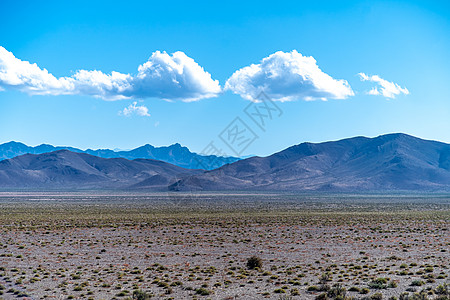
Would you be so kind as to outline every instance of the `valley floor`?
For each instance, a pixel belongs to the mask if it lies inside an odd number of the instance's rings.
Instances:
[[[322,294],[321,299],[335,299],[337,295],[345,294],[348,299],[387,299],[406,293],[410,296],[421,293],[423,299],[448,299],[450,234],[450,197],[443,195],[329,195],[217,194],[180,195],[176,194],[124,194],[120,195],[88,193],[0,193],[0,299],[28,298],[33,299],[128,299],[139,290],[157,299],[315,299]],[[262,259],[262,268],[249,269],[246,262],[252,255]]]

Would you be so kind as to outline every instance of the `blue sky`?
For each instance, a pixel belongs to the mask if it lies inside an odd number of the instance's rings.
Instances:
[[[113,148],[130,149],[147,143],[157,146],[167,145],[178,142],[199,153],[213,140],[226,154],[235,155],[218,135],[238,116],[259,136],[242,154],[267,155],[303,141],[320,142],[359,135],[372,136],[394,132],[403,132],[424,138],[450,142],[450,5],[448,1],[330,1],[254,2],[230,1],[213,4],[209,2],[91,1],[77,1],[75,5],[58,1],[28,2],[0,1],[0,46],[4,48],[3,55],[12,61],[36,63],[40,70],[45,69],[55,78],[66,78],[70,85],[62,87],[60,81],[47,85],[39,70],[37,79],[13,63],[0,65],[0,143],[15,140],[31,145],[46,143],[84,148]],[[263,131],[243,112],[258,89],[266,91],[283,113],[267,122]],[[155,77],[155,64],[177,61],[192,70],[192,74],[178,77],[175,83]],[[94,73],[85,73],[81,83],[79,70],[98,71],[108,80],[118,82],[119,88],[100,88],[93,83]],[[306,72],[313,79],[299,79],[298,72]],[[112,71],[122,74],[118,81],[108,76]],[[20,74],[20,85],[10,77]],[[380,80],[392,84],[383,90]],[[372,77],[364,82],[359,72]],[[172,79],[173,73],[163,73],[162,77]],[[252,63],[259,73],[252,75]],[[266,74],[278,74],[275,80]],[[306,58],[313,57],[316,65]],[[148,60],[153,66],[144,65]]]

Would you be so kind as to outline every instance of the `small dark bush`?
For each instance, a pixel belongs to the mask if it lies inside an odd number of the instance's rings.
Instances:
[[[360,294],[367,294],[371,291],[367,288],[363,288],[360,290]]]
[[[423,281],[419,280],[415,280],[409,285],[414,286],[421,286],[425,283]]]
[[[150,299],[150,294],[149,296],[146,292],[139,290],[135,290],[133,293],[133,300],[146,300]]]
[[[322,274],[319,280],[320,283],[325,283],[331,281],[332,281],[333,277],[332,279],[332,274],[329,272],[325,272],[327,273]]]
[[[380,293],[376,293],[372,295],[371,294],[370,299],[373,300],[382,300],[383,298],[382,294]]]
[[[346,289],[340,284],[336,284],[327,292],[327,296],[331,298],[339,298],[337,297],[344,299],[346,295]]]
[[[448,285],[444,283],[445,284],[442,284],[436,287],[435,292],[435,293],[439,295],[443,295],[450,296],[449,289],[448,290]]]
[[[198,288],[197,290],[196,288],[196,293],[200,295],[207,296],[205,295],[210,295],[211,293],[212,292],[204,288]]]
[[[385,289],[387,288],[387,284],[388,280],[387,278],[376,278],[371,282],[369,283],[369,287],[373,289]]]
[[[253,256],[247,259],[247,267],[250,269],[254,269],[259,268],[261,269],[263,264],[262,259],[256,256]]]
[[[329,299],[326,293],[322,293],[315,297],[315,300],[327,300]]]

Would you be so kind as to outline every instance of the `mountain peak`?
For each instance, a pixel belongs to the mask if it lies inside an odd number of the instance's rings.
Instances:
[[[150,144],[146,143],[148,144],[146,144],[142,146],[137,148],[152,148],[150,149],[156,148]]]
[[[28,146],[20,142],[12,141],[11,141],[0,145],[1,146],[19,146],[28,147]]]
[[[390,140],[407,139],[420,140],[422,139],[403,133],[391,133],[387,134],[376,136],[375,139]]]

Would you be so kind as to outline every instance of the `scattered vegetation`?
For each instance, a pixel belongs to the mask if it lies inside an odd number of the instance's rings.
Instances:
[[[274,199],[259,203],[257,199],[240,199],[237,205],[229,205],[230,197],[217,204],[206,203],[201,205],[173,207],[147,196],[141,201],[135,199],[125,205],[124,199],[104,196],[98,201],[95,195],[63,201],[35,200],[31,206],[29,202],[14,202],[0,194],[0,296],[9,299],[11,295],[25,297],[31,289],[37,299],[50,299],[55,293],[67,299],[232,299],[229,293],[254,295],[258,298],[283,299],[362,299],[415,300],[420,299],[441,300],[448,299],[448,251],[448,245],[449,212],[446,204],[389,204],[350,202],[342,206],[328,202],[288,201],[278,203]],[[248,253],[258,254],[248,258]]]

